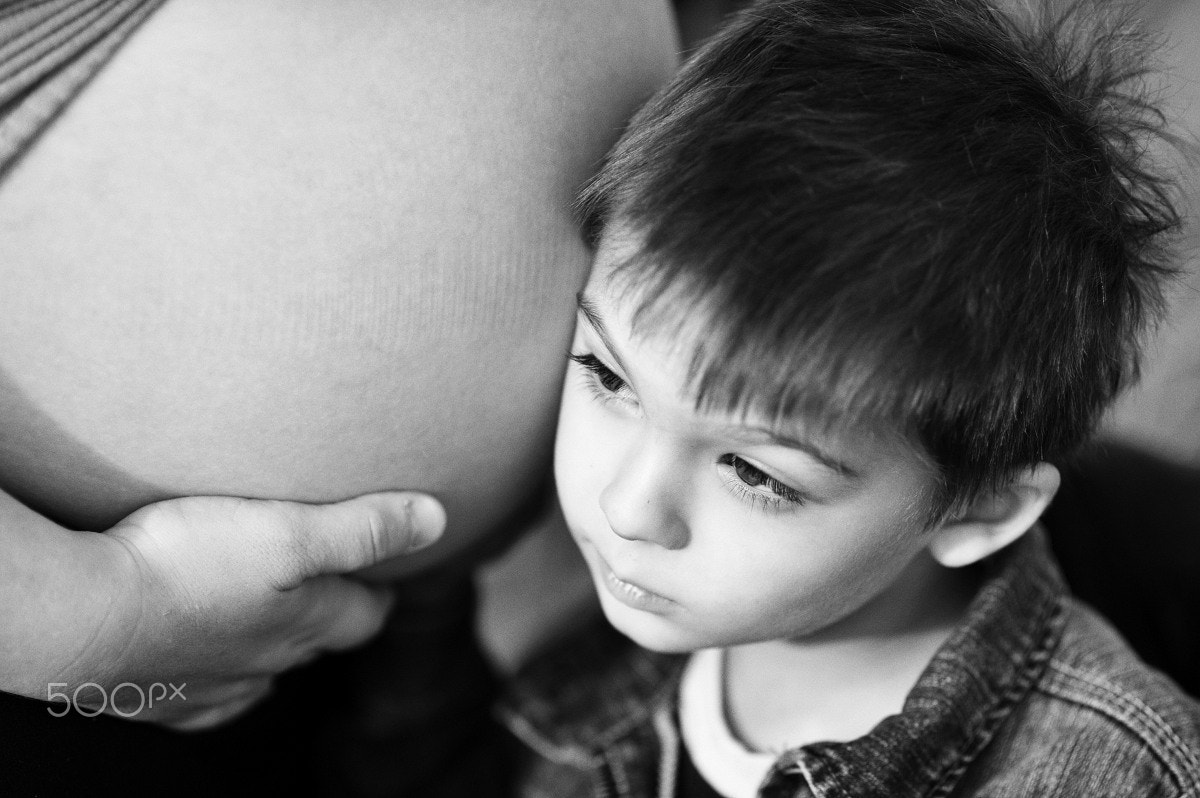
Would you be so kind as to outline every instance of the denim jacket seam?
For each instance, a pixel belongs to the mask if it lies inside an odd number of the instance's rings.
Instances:
[[[603,760],[608,766],[608,773],[617,795],[621,798],[632,798],[631,780],[627,772],[625,758],[619,753],[607,747],[602,756]]]
[[[653,714],[655,731],[660,746],[658,792],[659,798],[672,798],[676,791],[676,777],[678,773],[681,743],[681,735],[672,716],[672,707],[663,704]]]
[[[824,798],[824,791],[818,788],[815,779],[802,755],[797,757],[794,763],[795,772],[803,778],[806,785],[814,798]]]
[[[1053,673],[1038,686],[1046,694],[1087,707],[1103,715],[1124,728],[1145,745],[1170,775],[1184,796],[1197,795],[1200,789],[1196,774],[1200,774],[1200,760],[1195,752],[1155,710],[1142,701],[1104,679],[1088,674],[1061,661],[1051,661],[1050,666]]]
[[[638,705],[638,711],[627,714],[616,722],[592,725],[587,734],[587,744],[583,745],[563,738],[561,731],[562,725],[549,728],[527,715],[520,704],[502,703],[495,711],[496,718],[539,754],[556,763],[578,766],[595,767],[607,761],[610,749],[640,728],[646,727],[659,707],[670,706],[682,669],[677,668],[651,690]]]
[[[594,752],[579,746],[556,742],[541,734],[535,726],[517,712],[501,711],[501,720],[510,730],[515,735],[539,755],[554,763],[573,766],[579,768],[595,768],[601,766],[605,761],[604,751]]]
[[[763,794],[764,790],[775,787],[776,779],[788,777],[802,779],[812,798],[826,798],[829,794],[824,785],[818,784],[817,778],[812,773],[806,760],[808,753],[806,748],[802,747],[783,752],[775,761],[759,786],[757,794]]]
[[[622,720],[597,730],[596,740],[594,749],[603,752],[638,729],[646,727],[660,708],[673,706],[673,697],[676,693],[681,670],[672,674],[647,697],[639,712],[629,715]]]
[[[993,740],[997,731],[1016,706],[1037,687],[1040,678],[1052,662],[1065,624],[1064,602],[1061,596],[1057,600],[1046,603],[1046,616],[1035,625],[1044,632],[1035,640],[1031,639],[1015,678],[992,704],[974,735],[973,745],[967,750],[962,751],[952,763],[947,763],[939,776],[934,780],[927,795],[934,798],[951,794],[964,773]]]

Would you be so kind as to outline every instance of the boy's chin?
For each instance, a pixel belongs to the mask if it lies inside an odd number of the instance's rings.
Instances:
[[[682,654],[691,653],[702,648],[712,647],[717,644],[694,640],[680,630],[676,629],[659,617],[631,618],[624,613],[611,611],[606,605],[603,612],[611,625],[642,648],[659,653],[670,654]]]

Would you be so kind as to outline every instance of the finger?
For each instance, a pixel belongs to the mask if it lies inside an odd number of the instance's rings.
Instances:
[[[303,585],[304,598],[309,604],[309,641],[320,651],[340,651],[358,646],[375,636],[382,629],[392,605],[392,593],[386,588],[371,586],[346,578],[328,576],[311,579]]]
[[[366,495],[338,503],[319,505],[289,505],[290,534],[287,539],[295,568],[285,568],[295,582],[318,575],[347,573],[361,569],[392,557],[424,548],[440,538],[446,526],[446,514],[440,503],[431,496],[413,492],[390,492]]]

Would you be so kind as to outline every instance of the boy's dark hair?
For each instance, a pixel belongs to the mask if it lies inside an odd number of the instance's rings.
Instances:
[[[1144,41],[1077,8],[1057,21],[1018,25],[984,0],[774,0],[753,5],[691,59],[670,85],[639,113],[580,202],[592,232],[616,223],[637,237],[640,251],[623,268],[641,299],[636,320],[708,319],[712,325],[696,343],[692,372],[698,407],[756,410],[783,417],[800,413],[843,423],[870,419],[897,427],[934,461],[941,481],[929,521],[1006,481],[1020,467],[1061,458],[1085,439],[1117,392],[1137,374],[1139,337],[1161,306],[1161,279],[1171,273],[1164,234],[1179,226],[1166,183],[1145,164],[1146,145],[1161,136],[1162,116],[1142,99]]]

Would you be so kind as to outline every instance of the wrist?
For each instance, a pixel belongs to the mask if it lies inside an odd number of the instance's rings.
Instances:
[[[49,683],[74,685],[90,682],[105,683],[116,671],[118,661],[139,623],[140,603],[134,598],[138,590],[136,570],[120,543],[101,534],[60,529],[42,534],[21,549],[17,563],[10,563],[14,579],[6,580],[10,588],[1,590],[8,606],[15,609],[0,635],[0,653],[7,665],[0,689],[46,701]]]

